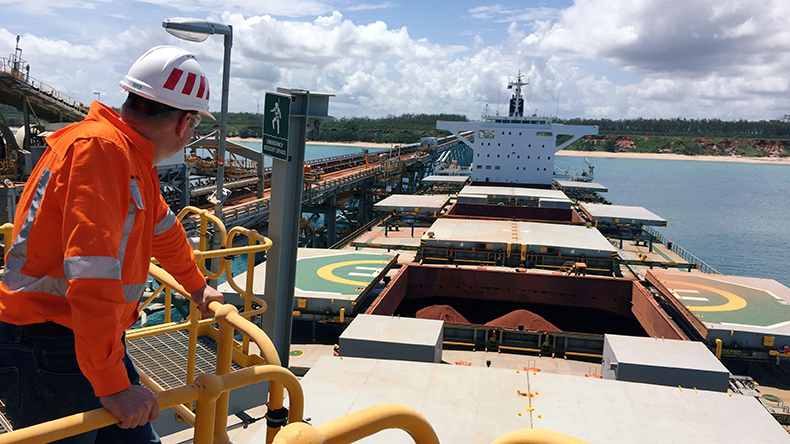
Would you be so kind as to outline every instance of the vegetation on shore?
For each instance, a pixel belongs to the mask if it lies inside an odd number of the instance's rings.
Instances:
[[[577,119],[554,119],[555,123],[579,125],[598,125],[599,136],[586,137],[569,146],[568,150],[649,153],[672,153],[688,155],[711,155],[757,157],[790,157],[790,123],[787,119],[755,121],[740,120],[730,121],[715,119],[624,119],[620,120],[602,119]],[[436,120],[467,121],[467,116],[455,114],[405,114],[398,116],[390,115],[383,118],[353,117],[324,122],[319,136],[308,134],[309,140],[335,142],[413,143],[419,141],[421,137],[441,137],[449,134],[443,131],[436,130]],[[228,120],[228,136],[247,138],[261,138],[261,114],[243,112],[230,112]],[[0,105],[0,112],[9,126],[22,126],[22,113],[9,106]],[[218,123],[205,118],[197,130],[197,134],[206,134],[217,128]],[[214,113],[218,120],[220,113]]]

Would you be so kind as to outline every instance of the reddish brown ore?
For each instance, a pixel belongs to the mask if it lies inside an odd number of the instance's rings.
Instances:
[[[419,310],[416,314],[416,318],[428,319],[443,320],[444,322],[458,324],[470,324],[470,322],[461,314],[449,305],[432,305]]]
[[[526,330],[534,330],[561,331],[561,330],[539,315],[524,309],[519,309],[486,323],[484,326],[516,329],[521,325]]]

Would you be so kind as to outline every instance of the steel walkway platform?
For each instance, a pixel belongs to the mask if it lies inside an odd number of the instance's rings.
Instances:
[[[134,339],[127,341],[127,348],[137,368],[151,377],[154,381],[165,389],[175,388],[186,384],[188,347],[189,337],[188,331],[181,330],[154,336]],[[195,376],[215,372],[217,347],[216,341],[208,336],[197,336],[197,346]],[[243,368],[234,362],[232,362],[232,371]]]

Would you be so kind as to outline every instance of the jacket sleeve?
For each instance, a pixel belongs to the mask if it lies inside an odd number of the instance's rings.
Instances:
[[[105,396],[127,389],[130,385],[123,361],[125,350],[122,341],[123,329],[121,322],[124,306],[127,302],[121,279],[121,262],[119,258],[125,223],[128,216],[134,217],[134,212],[130,214],[129,163],[126,153],[113,143],[99,139],[78,139],[71,147],[64,160],[57,194],[63,211],[64,271],[68,284],[66,295],[70,306],[77,359],[83,373],[93,386],[96,396]]]
[[[166,271],[172,275],[186,290],[192,293],[203,287],[206,283],[205,278],[197,267],[194,252],[188,240],[184,229],[160,194],[156,208],[156,222],[153,233],[152,253]]]

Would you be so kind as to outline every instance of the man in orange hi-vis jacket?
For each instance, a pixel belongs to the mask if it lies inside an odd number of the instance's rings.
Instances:
[[[157,418],[159,409],[153,394],[139,384],[139,376],[125,348],[124,330],[134,325],[152,254],[184,286],[205,317],[209,301],[222,301],[222,294],[205,284],[184,230],[160,194],[156,164],[178,153],[189,142],[202,115],[212,118],[208,110],[209,84],[194,55],[178,48],[161,45],[148,51],[135,62],[120,85],[130,93],[119,114],[101,103],[93,102],[86,120],[64,128],[46,139],[49,147],[29,178],[15,216],[13,244],[7,256],[0,291],[0,398],[15,429],[104,406],[120,420],[117,425],[70,438],[68,442],[160,442],[149,422]]]

